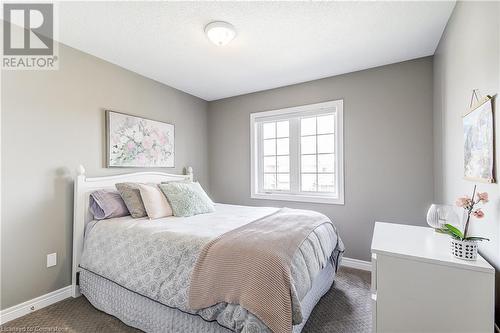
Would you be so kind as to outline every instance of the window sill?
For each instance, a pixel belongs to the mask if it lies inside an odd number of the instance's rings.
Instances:
[[[291,194],[269,193],[252,193],[251,196],[252,199],[275,200],[286,201],[302,202],[313,203],[332,204],[339,205],[344,205],[344,201],[343,198],[330,197],[326,196],[317,196],[297,195]]]

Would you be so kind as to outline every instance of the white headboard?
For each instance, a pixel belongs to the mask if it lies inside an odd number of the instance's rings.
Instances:
[[[178,180],[193,180],[193,172],[191,167],[188,166],[186,175],[169,174],[155,171],[149,172],[140,172],[100,177],[86,177],[84,167],[80,165],[77,171],[77,176],[74,185],[74,209],[73,232],[73,246],[72,269],[72,294],[74,298],[80,296],[78,281],[78,276],[80,260],[83,250],[85,225],[92,220],[92,216],[89,210],[89,196],[91,192],[101,189],[115,189],[115,184],[123,182],[160,183],[163,181]]]

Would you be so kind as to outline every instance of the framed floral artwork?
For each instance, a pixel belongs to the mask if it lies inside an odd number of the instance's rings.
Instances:
[[[106,112],[107,154],[107,167],[174,167],[175,145],[174,125],[167,123],[107,110]]]
[[[492,100],[489,96],[481,100],[466,113],[463,117],[464,153],[464,179],[489,183],[494,183],[494,128]]]

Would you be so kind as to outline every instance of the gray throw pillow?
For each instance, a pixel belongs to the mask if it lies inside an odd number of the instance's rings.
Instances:
[[[162,184],[159,185],[161,189],[165,194],[171,206],[174,216],[181,216],[185,217],[200,214],[214,212],[215,210],[214,204],[202,188],[198,182],[170,182],[172,183]]]
[[[125,216],[130,214],[122,198],[118,192],[114,190],[98,190],[91,193],[89,197],[89,208],[95,219],[99,220]]]
[[[139,218],[147,216],[146,210],[140,194],[139,185],[136,183],[117,183],[115,185],[117,189],[125,203],[130,213],[133,218]]]

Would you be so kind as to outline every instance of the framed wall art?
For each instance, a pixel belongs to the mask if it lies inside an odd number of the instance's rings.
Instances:
[[[107,167],[174,167],[175,147],[174,125],[167,123],[107,110],[106,115],[107,151]]]
[[[494,183],[494,120],[492,98],[488,96],[476,102],[463,117],[464,153],[464,179],[489,183]]]

